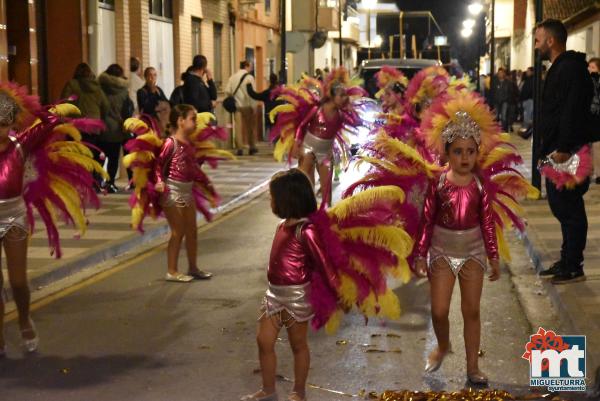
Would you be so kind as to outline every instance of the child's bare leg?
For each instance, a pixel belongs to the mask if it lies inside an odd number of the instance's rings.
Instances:
[[[256,394],[260,396],[275,393],[276,362],[275,345],[280,328],[279,323],[275,315],[271,317],[263,316],[258,325],[257,341],[258,347],[262,378],[262,391]]]
[[[183,214],[184,208],[180,208],[173,206],[168,207],[164,207],[163,210],[168,222],[170,228],[171,234],[168,244],[167,251],[167,256],[168,272],[171,274],[176,274],[178,270],[178,258],[184,235],[185,223]]]
[[[306,385],[310,364],[310,353],[307,340],[308,324],[307,322],[297,322],[287,329],[291,348],[294,355],[294,371],[295,377],[293,390],[301,398],[305,398]]]
[[[459,275],[459,283],[461,291],[461,307],[464,323],[464,334],[467,365],[467,373],[471,375],[479,373],[478,360],[478,352],[480,348],[480,335],[481,331],[480,316],[480,302],[484,277],[484,272],[479,263],[469,260],[462,269]]]
[[[449,313],[450,305],[455,279],[454,273],[446,261],[442,259],[438,259],[432,267],[430,278],[431,304],[432,322],[438,345],[437,349],[431,354],[436,353],[441,357],[439,354],[444,354],[448,351],[450,346],[449,335]]]
[[[334,166],[330,163],[322,163],[318,165],[318,171],[320,183],[322,198],[323,200],[328,202],[328,204],[331,203],[331,196],[332,186],[331,179],[332,175],[331,174],[331,170]]]
[[[311,153],[307,154],[303,154],[299,159],[298,168],[306,174],[309,178],[314,188],[315,182],[315,167],[316,161],[315,156]]]

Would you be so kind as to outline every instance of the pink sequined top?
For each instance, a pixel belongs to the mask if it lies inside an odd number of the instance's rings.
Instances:
[[[157,159],[155,166],[155,171],[156,183],[164,182],[167,178],[181,182],[190,182],[205,177],[199,167],[194,155],[194,147],[190,144],[179,141],[173,137],[166,140],[161,149],[160,155]],[[177,140],[177,146],[174,145]]]
[[[450,230],[465,230],[480,226],[487,255],[490,260],[495,260],[499,259],[497,241],[491,201],[485,187],[481,185],[479,179],[473,179],[469,185],[461,186],[451,183],[444,174],[439,182],[432,182],[429,187],[424,202],[423,216],[416,247],[416,254],[421,257],[426,257],[430,246],[434,226],[437,225]]]
[[[268,270],[268,282],[274,285],[297,285],[306,283],[310,281],[312,272],[316,270],[320,271],[329,284],[334,288],[338,286],[336,275],[323,250],[324,246],[319,237],[313,224],[305,221],[288,227],[283,222],[277,227],[270,255]]]
[[[0,199],[8,199],[17,197],[22,195],[25,164],[25,158],[40,142],[43,138],[45,130],[33,128],[15,135],[11,135],[12,139],[10,140],[6,149],[0,152]]]
[[[324,112],[323,107],[314,107],[307,115],[297,128],[295,137],[297,141],[302,141],[307,132],[309,132],[316,137],[329,140],[334,139],[337,134],[343,128],[343,119],[341,113],[338,111],[333,119],[328,119]]]

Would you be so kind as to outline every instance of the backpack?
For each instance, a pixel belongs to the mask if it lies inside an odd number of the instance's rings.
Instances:
[[[223,108],[230,113],[235,113],[237,109],[236,100],[235,102],[235,97],[234,97],[237,92],[245,79],[245,78],[251,74],[247,73],[242,76],[242,77],[236,88],[232,94],[226,97],[223,101]]]

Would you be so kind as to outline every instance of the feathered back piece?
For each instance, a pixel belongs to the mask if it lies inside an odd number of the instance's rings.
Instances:
[[[498,246],[501,258],[510,261],[510,253],[503,234],[504,229],[512,227],[520,231],[526,229],[523,219],[524,211],[519,202],[525,198],[537,199],[539,192],[515,168],[524,162],[510,143],[510,136],[503,134],[491,111],[479,95],[465,90],[461,90],[440,98],[427,110],[422,121],[421,130],[425,137],[430,148],[443,154],[446,143],[450,143],[457,138],[473,138],[479,146],[479,155],[477,165],[477,172],[492,201]]]
[[[342,315],[355,306],[366,317],[376,317],[396,319],[400,316],[400,306],[397,296],[387,287],[386,278],[389,274],[406,282],[410,279],[410,272],[406,259],[412,250],[413,241],[402,227],[402,223],[397,213],[398,205],[404,201],[404,193],[400,188],[393,186],[384,186],[364,191],[339,202],[332,208],[326,211],[322,209],[312,214],[309,219],[316,227],[320,237],[326,246],[325,251],[339,278],[339,288],[332,289],[324,278],[317,273],[312,277],[310,298],[315,315],[311,323],[315,329],[325,326],[327,332],[332,333],[338,328]]]
[[[416,117],[418,112],[426,109],[434,100],[448,89],[450,78],[449,74],[443,67],[435,66],[431,66],[419,71],[409,82],[405,95],[407,107],[407,111]]]
[[[375,77],[377,81],[377,86],[380,90],[375,94],[375,97],[378,98],[382,95],[386,88],[392,88],[397,85],[398,85],[405,91],[408,85],[408,79],[402,72],[395,68],[387,65],[381,68],[381,70],[376,73]]]
[[[302,125],[304,119],[320,107],[329,96],[333,90],[343,89],[352,100],[349,108],[342,112],[345,126],[348,129],[361,125],[361,120],[357,111],[361,104],[355,99],[367,93],[360,87],[361,79],[351,79],[345,68],[340,67],[335,69],[327,76],[323,82],[305,75],[298,83],[281,87],[272,95],[283,103],[275,107],[270,113],[270,119],[274,124],[270,133],[270,141],[277,141],[274,151],[275,160],[282,161],[286,156],[291,162],[291,151],[293,147],[297,128]],[[337,142],[344,142],[343,134],[339,133]],[[341,154],[346,151],[342,149]]]
[[[28,95],[28,89],[24,86],[19,86],[17,83],[5,81],[7,82],[0,82],[0,124],[5,125],[16,125],[20,130],[32,124],[35,119],[35,113],[41,109],[38,96],[32,95]]]
[[[57,258],[61,257],[60,239],[56,224],[60,218],[66,223],[76,226],[80,235],[84,235],[88,223],[85,217],[85,210],[89,207],[99,208],[100,203],[94,189],[96,184],[91,173],[97,173],[108,180],[108,176],[100,164],[95,161],[91,151],[81,141],[81,131],[88,133],[98,132],[104,129],[104,124],[99,120],[73,117],[80,114],[79,109],[71,104],[57,104],[44,111],[38,110],[36,113],[38,118],[31,127],[17,135],[19,142],[26,145],[28,149],[27,162],[31,168],[27,169],[23,194],[27,209],[30,231],[34,230],[34,207],[45,224],[51,252]]]
[[[150,119],[129,118],[124,123],[124,129],[136,136],[126,143],[125,147],[130,153],[124,157],[124,165],[132,170],[133,174],[132,181],[135,186],[135,190],[130,199],[130,205],[132,209],[132,227],[143,233],[143,220],[148,215],[154,218],[161,216],[160,195],[155,189],[156,178],[154,173],[157,159],[160,154],[164,141],[159,136]],[[194,183],[193,194],[197,210],[203,214],[207,220],[211,220],[210,208],[218,205],[220,198],[206,175],[199,167],[205,162],[216,169],[218,161],[235,158],[230,152],[217,148],[212,140],[226,140],[228,135],[225,129],[214,125],[215,117],[210,113],[197,113],[197,129],[190,135],[189,140],[195,150],[195,156],[198,167],[197,177]]]

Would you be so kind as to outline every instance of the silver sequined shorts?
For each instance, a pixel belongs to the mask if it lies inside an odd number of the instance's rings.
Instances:
[[[437,225],[434,226],[430,249],[429,250],[429,268],[431,269],[435,261],[441,258],[445,260],[450,266],[454,274],[458,275],[461,269],[467,261],[471,259],[479,263],[484,270],[487,268],[487,256],[484,245],[480,227],[464,230],[451,230]]]
[[[316,136],[310,133],[306,133],[303,142],[303,154],[313,154],[318,164],[322,164],[325,160],[331,160],[333,153],[333,139],[323,139]]]
[[[310,287],[310,283],[298,285],[287,285],[281,286],[270,284],[267,290],[262,302],[260,319],[264,316],[270,317],[284,310],[288,312],[296,322],[305,322],[311,319],[314,315],[312,308],[309,302],[308,297]]]
[[[170,179],[167,179],[165,183],[166,189],[160,198],[161,207],[187,207],[194,204],[194,199],[192,190],[194,182],[182,182]]]
[[[22,196],[12,198],[0,200],[0,239],[4,238],[11,229],[17,228],[19,232],[18,238],[13,239],[20,239],[28,237],[28,230],[26,214],[26,207]]]

